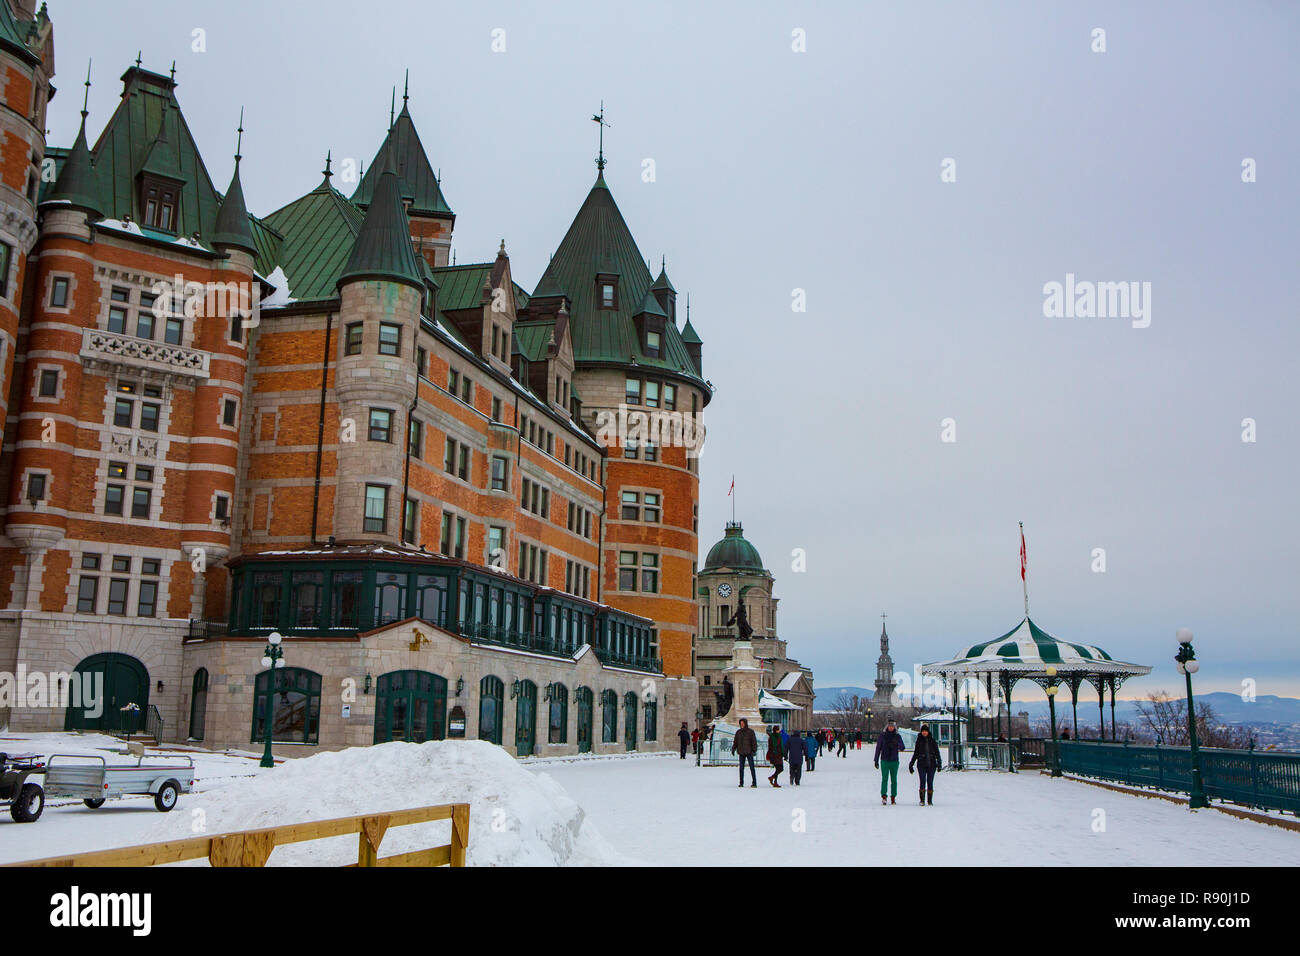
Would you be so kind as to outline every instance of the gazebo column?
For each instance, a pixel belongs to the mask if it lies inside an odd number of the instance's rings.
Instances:
[[[1105,687],[1106,683],[1104,675],[1099,674],[1096,685],[1099,696],[1099,741],[1105,742],[1105,717],[1104,713],[1105,691]]]
[[[1077,713],[1078,693],[1082,680],[1081,676],[1077,674],[1071,674],[1068,682],[1071,691],[1072,703],[1072,732],[1073,738],[1077,741],[1079,738],[1077,720]]]
[[[1114,676],[1109,680],[1111,700],[1110,699],[1112,735],[1111,738],[1112,742],[1117,741],[1117,729],[1115,717],[1116,699],[1116,692],[1117,686]]]
[[[989,707],[994,709],[995,732],[992,736],[996,739],[1000,725],[993,694],[993,676],[991,672],[986,675],[986,682]]]

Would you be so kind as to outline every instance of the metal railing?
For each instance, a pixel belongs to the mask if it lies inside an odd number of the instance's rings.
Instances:
[[[228,623],[224,621],[215,621],[194,619],[190,618],[189,622],[187,639],[205,639],[215,636],[222,636],[228,633]]]
[[[1202,748],[1198,750],[1206,796],[1248,806],[1300,813],[1300,753]],[[1099,778],[1129,785],[1191,792],[1191,765],[1189,748],[1080,741],[1060,741],[1059,745],[1061,768],[1064,772]],[[1047,741],[1049,767],[1051,762],[1052,743]]]
[[[152,737],[155,742],[162,743],[162,736],[165,722],[157,706],[153,704],[148,704],[144,725],[144,735]]]

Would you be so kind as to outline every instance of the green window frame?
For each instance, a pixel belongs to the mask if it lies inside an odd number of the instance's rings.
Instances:
[[[504,704],[504,681],[493,675],[487,675],[480,680],[479,720],[478,737],[498,745],[502,743]]]
[[[617,712],[618,706],[616,693],[612,690],[602,691],[601,699],[602,711],[602,743],[612,743],[617,741]]]
[[[558,682],[552,684],[548,689],[549,705],[548,712],[548,744],[562,744],[567,743],[568,697],[568,690],[566,686]]]
[[[373,743],[380,743],[395,740],[417,743],[446,739],[447,680],[438,674],[417,670],[400,670],[381,675],[377,680],[374,736]]]
[[[625,727],[625,743],[627,751],[634,751],[637,746],[637,737],[636,733],[637,721],[637,694],[631,690],[624,695]]]
[[[657,700],[650,700],[645,703],[644,710],[644,739],[648,742],[657,741]]]

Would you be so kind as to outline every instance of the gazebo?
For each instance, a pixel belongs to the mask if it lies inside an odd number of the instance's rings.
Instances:
[[[1047,690],[1063,684],[1070,689],[1073,715],[1073,737],[1078,738],[1077,711],[1079,689],[1085,682],[1093,686],[1098,694],[1100,738],[1105,739],[1104,707],[1106,691],[1110,693],[1111,717],[1111,739],[1115,740],[1115,702],[1117,689],[1129,678],[1150,673],[1152,667],[1117,660],[1099,647],[1061,640],[1044,631],[1027,616],[1014,628],[998,638],[971,646],[961,655],[953,659],[922,665],[921,674],[937,676],[952,684],[954,707],[958,701],[958,688],[961,683],[973,680],[984,685],[991,703],[995,681],[1009,710],[1013,686],[1020,680],[1032,681]]]

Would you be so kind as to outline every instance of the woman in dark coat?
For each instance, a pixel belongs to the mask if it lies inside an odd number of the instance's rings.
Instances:
[[[766,758],[773,767],[773,773],[767,778],[773,787],[780,788],[778,778],[783,769],[783,746],[779,726],[774,725],[769,729],[768,744]]]
[[[805,738],[795,731],[790,733],[786,745],[786,755],[789,765],[789,777],[792,784],[796,786],[801,784],[802,769],[805,756]]]
[[[915,772],[915,768],[920,767],[919,792],[921,806],[933,804],[934,774],[941,769],[942,763],[939,746],[926,724],[922,726],[914,746],[914,751],[909,766],[909,773]]]

